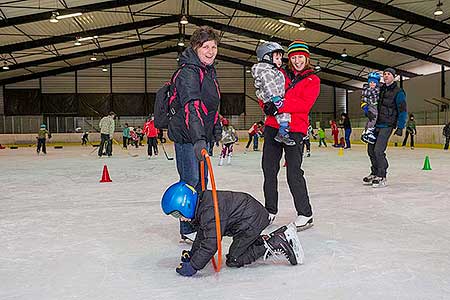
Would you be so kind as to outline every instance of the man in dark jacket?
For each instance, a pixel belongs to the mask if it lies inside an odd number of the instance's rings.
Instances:
[[[222,236],[234,237],[229,249],[226,262],[228,267],[241,267],[252,262],[265,255],[283,253],[292,265],[302,264],[304,255],[295,226],[290,225],[281,227],[267,236],[261,236],[261,232],[269,225],[268,213],[264,206],[249,194],[241,192],[223,191],[217,191],[218,198],[221,232]],[[194,189],[183,182],[178,182],[167,189],[162,199],[162,206],[164,213],[172,215],[184,221],[194,222],[198,229],[195,240],[190,251],[182,251],[182,262],[175,271],[184,276],[192,276],[199,270],[203,269],[217,251],[217,237],[212,192],[208,190],[199,194]]]
[[[402,136],[407,117],[406,95],[403,89],[397,86],[397,84],[394,80],[396,73],[393,68],[387,68],[383,73],[384,83],[380,91],[380,99],[378,103],[378,117],[375,131],[377,139],[375,144],[368,144],[368,153],[371,163],[371,171],[370,175],[363,178],[363,182],[374,187],[382,187],[386,186],[386,177],[388,165],[385,152],[387,147],[388,141],[395,127],[395,135]]]

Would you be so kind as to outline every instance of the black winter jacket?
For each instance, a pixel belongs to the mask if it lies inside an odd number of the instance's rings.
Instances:
[[[241,192],[223,191],[217,191],[219,207],[221,230],[222,236],[234,236],[245,233],[255,235],[260,234],[260,228],[264,228],[269,224],[268,213],[264,206],[249,194]],[[198,270],[203,269],[208,262],[212,259],[217,250],[217,240],[213,200],[211,191],[208,190],[201,194],[197,205],[195,218],[192,222],[198,226],[197,234],[191,250],[191,264],[194,269]],[[229,254],[233,257],[233,252]]]
[[[193,49],[189,46],[182,54],[178,65],[183,66],[175,81],[177,97],[176,101],[179,101],[179,107],[169,123],[168,130],[168,136],[174,142],[183,144],[190,143],[194,144],[197,140],[213,141],[221,135],[221,125],[218,119],[218,112],[220,100],[220,92],[216,77],[216,72],[214,66],[206,66],[201,63],[197,55]],[[202,69],[203,79],[201,83],[201,74]]]

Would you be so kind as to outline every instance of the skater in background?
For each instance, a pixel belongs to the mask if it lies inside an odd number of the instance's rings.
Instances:
[[[136,130],[136,133],[139,139],[139,146],[143,146],[142,141],[143,143],[143,135],[144,137],[143,131],[139,125]]]
[[[132,142],[130,143],[136,147],[134,148],[138,148],[139,144],[139,138],[136,132],[136,129],[132,127],[130,129],[130,137],[132,138],[128,139]]]
[[[108,157],[112,156],[112,141],[114,137],[115,124],[114,120],[116,116],[114,112],[110,112],[109,115],[102,118],[99,123],[100,132],[101,136],[101,140],[98,152],[98,156],[100,157],[104,154],[103,153],[104,148],[107,148],[105,152]]]
[[[375,127],[377,119],[378,113],[378,106],[380,90],[380,74],[376,72],[370,72],[368,78],[368,83],[364,84],[361,99],[361,107],[364,111],[364,115],[368,118],[366,125],[361,137],[361,140],[366,143],[374,144],[376,140],[375,131]]]
[[[130,129],[128,123],[125,123],[124,127],[122,131],[123,143],[123,148],[126,149],[129,143],[130,137],[131,139],[130,133]]]
[[[231,236],[233,240],[229,248],[229,252],[226,256],[226,265],[231,268],[238,268],[251,263],[264,256],[266,258],[281,252],[292,265],[302,264],[304,256],[302,248],[294,226],[284,226],[265,236],[261,236],[261,232],[269,225],[268,212],[260,202],[247,193],[228,191],[217,191],[222,236]],[[170,186],[163,195],[161,205],[164,213],[184,221],[193,223],[198,229],[198,233],[190,250],[183,250],[181,256],[181,263],[176,269],[177,273],[183,276],[192,276],[205,267],[217,251],[217,236],[215,222],[214,207],[211,190],[207,190],[199,194],[194,188],[183,182],[179,182]]]
[[[319,128],[318,131],[319,142],[319,146],[320,148],[322,144],[322,142],[324,146],[327,147],[327,145],[325,139],[326,138],[325,131],[323,128]]]
[[[350,138],[352,130],[350,119],[347,113],[341,113],[341,123],[345,133],[345,141],[346,145],[345,145],[344,149],[350,149],[351,147]]]
[[[374,188],[386,186],[386,182],[387,170],[389,165],[385,153],[390,136],[395,128],[394,135],[402,136],[407,117],[407,112],[406,95],[402,88],[397,86],[397,84],[394,80],[396,73],[393,68],[386,68],[383,73],[384,85],[381,87],[378,114],[375,133],[377,137],[375,144],[368,144],[368,153],[371,164],[371,173],[367,176],[363,178],[363,183],[367,185],[372,185]]]
[[[88,137],[89,135],[89,131],[87,131],[83,133],[82,138],[82,144],[80,145],[87,145],[87,144],[89,141]]]
[[[51,137],[51,136],[50,132],[46,129],[46,125],[45,124],[41,124],[38,132],[38,136],[36,137],[37,141],[37,154],[39,155],[42,147],[42,153],[45,154],[46,154],[46,142],[47,136],[49,140]]]
[[[339,147],[338,137],[339,135],[339,130],[335,120],[330,120],[331,133],[332,133],[334,140],[333,148],[334,147]]]
[[[279,111],[272,102],[264,103],[263,107],[266,117],[264,134],[265,140],[263,149],[262,164],[264,179],[263,185],[266,208],[270,214],[271,223],[273,222],[278,212],[278,175],[280,168],[280,161],[284,153],[286,164],[286,170],[287,182],[294,201],[297,217],[294,222],[298,230],[303,230],[309,228],[313,225],[313,213],[309,198],[304,172],[301,167],[302,163],[302,141],[308,130],[309,120],[308,116],[320,92],[320,78],[315,75],[310,63],[310,56],[308,44],[300,40],[295,40],[289,46],[287,51],[289,59],[288,70],[285,74],[286,84],[285,100],[283,106]],[[296,141],[296,146],[286,146],[273,140],[278,131],[278,124],[274,116],[279,112],[289,112],[291,116],[289,136]]]
[[[307,133],[303,138],[303,142],[301,148],[302,153],[304,156],[304,149],[306,145],[306,157],[310,157],[311,155],[311,149],[310,136],[313,136],[315,139],[315,134],[311,125],[309,124],[308,128]]]
[[[448,150],[449,149],[450,135],[450,122],[449,122],[444,126],[442,134],[445,138],[445,141],[444,150]]]
[[[170,121],[168,127],[168,136],[174,143],[177,170],[181,180],[192,186],[199,192],[201,191],[200,162],[204,160],[202,154],[203,149],[208,150],[208,144],[212,141],[220,141],[222,133],[218,110],[220,102],[220,85],[217,81],[216,70],[214,64],[218,49],[219,34],[209,26],[203,26],[196,29],[191,36],[190,45],[183,52],[180,57],[179,66],[183,66],[179,72],[174,84],[177,94],[175,101],[180,107]],[[190,223],[180,221],[180,233],[182,239],[194,239],[196,229]],[[202,81],[199,74],[203,74]]]
[[[158,154],[158,148],[157,144],[158,144],[157,140],[158,132],[154,125],[154,117],[152,114],[147,120],[143,127],[143,132],[147,137],[147,146],[148,144],[147,150],[148,158],[152,158],[152,149],[155,156],[159,155]]]
[[[229,123],[228,119],[224,118],[222,120],[222,137],[221,141],[222,145],[222,151],[220,155],[219,164],[219,166],[222,166],[225,159],[226,157],[227,159],[227,164],[231,164],[231,160],[233,151],[233,146],[237,139],[236,133],[234,128]]]
[[[406,124],[406,130],[405,137],[402,144],[402,147],[405,147],[408,139],[409,134],[411,136],[410,143],[410,147],[413,151],[414,147],[414,136],[417,135],[417,131],[416,126],[414,115],[411,113],[409,116],[409,118]]]
[[[253,151],[258,151],[258,139],[260,135],[262,135],[263,128],[264,124],[262,121],[260,121],[253,124],[248,131],[248,133],[249,139],[244,151],[246,151],[244,153],[249,149],[250,145],[252,142],[253,140]]]

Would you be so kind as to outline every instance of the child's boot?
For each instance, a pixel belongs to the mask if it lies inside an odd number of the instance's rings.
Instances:
[[[285,256],[292,265],[302,264],[304,257],[304,253],[300,242],[298,238],[296,230],[290,225],[286,226],[283,226],[271,233],[269,235],[267,240],[265,240],[265,245],[267,249],[263,259],[265,259],[270,255],[275,255],[280,254]]]

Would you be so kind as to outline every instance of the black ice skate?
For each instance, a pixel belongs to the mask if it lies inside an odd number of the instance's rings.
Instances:
[[[274,140],[280,143],[282,143],[288,146],[295,146],[296,144],[296,142],[292,139],[290,138],[288,134],[283,135],[280,133],[278,133],[277,136],[275,136]]]
[[[295,227],[290,225],[281,227],[269,234],[268,239],[264,241],[267,249],[263,259],[267,259],[268,256],[273,255],[271,256],[281,255],[285,256],[292,265],[303,264],[304,254],[303,249],[297,235]]]
[[[363,178],[363,184],[366,185],[372,185],[373,180],[378,176],[374,175],[371,174]]]

